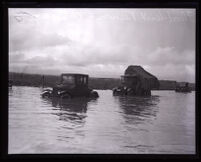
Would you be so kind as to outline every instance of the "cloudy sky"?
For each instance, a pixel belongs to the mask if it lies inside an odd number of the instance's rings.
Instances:
[[[140,65],[146,70],[158,77],[160,79],[195,82],[195,9],[75,9],[19,9],[9,9],[9,71],[14,72],[60,75],[60,73],[84,73],[88,74],[92,77],[113,77],[117,78],[123,74],[128,65]]]

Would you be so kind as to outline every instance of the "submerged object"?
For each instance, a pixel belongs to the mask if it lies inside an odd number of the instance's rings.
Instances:
[[[158,89],[159,87],[159,82],[157,78],[153,75],[146,71],[140,66],[132,65],[130,65],[125,71],[124,75],[122,76],[121,77],[121,84],[120,86],[113,89],[113,95],[124,95],[143,96],[150,96],[151,94],[151,89]]]
[[[189,83],[185,83],[185,85],[177,85],[175,91],[176,92],[190,93],[192,90],[189,86]]]
[[[51,89],[46,89],[42,92],[41,96],[44,97],[51,97],[68,98],[81,97],[85,97],[98,98],[99,96],[97,92],[93,90],[88,87],[88,77],[90,76],[83,74],[77,74],[67,73],[65,74],[61,74],[60,81],[60,83],[56,85]]]

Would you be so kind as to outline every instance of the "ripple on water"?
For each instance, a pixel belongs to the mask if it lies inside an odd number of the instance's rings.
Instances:
[[[126,153],[149,154],[153,153],[164,154],[172,153],[181,154],[190,154],[195,152],[195,113],[194,92],[189,94],[183,95],[170,91],[153,91],[153,96],[149,97],[129,97],[113,96],[111,90],[98,90],[100,97],[95,100],[84,99],[62,100],[47,100],[40,97],[42,89],[33,87],[19,87],[13,86],[12,90],[9,90],[9,153]]]

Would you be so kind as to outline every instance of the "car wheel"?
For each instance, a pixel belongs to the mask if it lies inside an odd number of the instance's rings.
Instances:
[[[90,97],[97,98],[99,97],[98,93],[96,91],[92,91],[90,94]]]
[[[49,92],[45,92],[42,96],[43,97],[50,97],[50,93]]]

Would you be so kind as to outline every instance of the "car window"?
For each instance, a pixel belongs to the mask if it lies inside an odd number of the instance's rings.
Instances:
[[[64,84],[73,84],[74,82],[74,77],[72,76],[64,76],[62,77],[63,83]]]
[[[87,78],[84,76],[79,76],[77,79],[77,84],[81,85],[85,85],[87,82]]]
[[[80,84],[78,85],[82,84],[82,77],[77,77],[77,84]]]
[[[87,82],[87,78],[85,76],[83,79],[83,83],[86,84]]]

